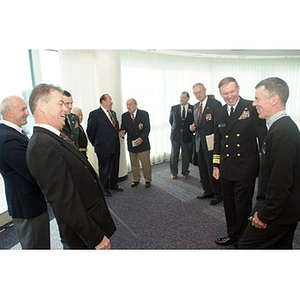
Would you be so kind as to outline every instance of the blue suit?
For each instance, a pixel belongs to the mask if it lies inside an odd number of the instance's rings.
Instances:
[[[13,219],[16,231],[20,240],[21,245],[23,249],[50,249],[50,244],[49,219],[47,211],[47,204],[44,196],[29,170],[26,163],[26,153],[28,142],[28,138],[15,129],[4,124],[0,124],[0,171],[5,183],[5,191],[9,214]]]

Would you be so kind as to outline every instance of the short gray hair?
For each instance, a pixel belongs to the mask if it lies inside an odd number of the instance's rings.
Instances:
[[[16,99],[20,97],[16,96],[9,96],[5,98],[4,98],[1,103],[0,106],[0,111],[2,118],[3,119],[5,112],[8,109],[12,109],[14,106],[16,102]]]
[[[41,100],[47,102],[49,101],[49,96],[52,91],[57,91],[63,94],[63,90],[59,87],[51,84],[40,84],[36,86],[35,86],[32,91],[29,100],[29,106],[32,113],[33,114],[34,114],[36,107],[38,101]]]

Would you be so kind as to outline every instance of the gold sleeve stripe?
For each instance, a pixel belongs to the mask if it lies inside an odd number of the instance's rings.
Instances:
[[[218,154],[214,154],[213,157],[213,163],[216,164],[220,164],[220,155]]]

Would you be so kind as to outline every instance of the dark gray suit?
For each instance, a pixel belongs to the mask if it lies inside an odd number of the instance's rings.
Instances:
[[[182,174],[189,174],[189,166],[191,145],[193,138],[193,134],[189,128],[193,121],[193,106],[188,103],[188,107],[185,118],[182,118],[181,111],[181,104],[177,104],[179,105],[172,106],[170,111],[169,122],[171,126],[171,136],[170,134],[171,144],[170,168],[171,174],[178,175],[178,163],[180,150],[181,148],[182,160]]]

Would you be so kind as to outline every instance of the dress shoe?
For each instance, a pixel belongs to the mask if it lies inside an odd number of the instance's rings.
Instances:
[[[214,195],[207,192],[205,192],[202,194],[197,196],[198,199],[212,198],[213,196]]]
[[[140,182],[134,181],[131,183],[131,187],[136,187],[139,183]]]
[[[124,190],[124,189],[117,185],[113,187],[110,189],[115,190],[121,192],[125,191]]]
[[[105,190],[104,195],[107,197],[111,197],[112,195],[109,190]]]
[[[227,246],[225,245],[230,245],[236,243],[236,239],[234,239],[228,236],[225,237],[221,238],[220,238],[216,240],[215,241],[216,244],[218,245]]]
[[[188,173],[184,173],[183,175],[183,179],[187,179],[189,176],[189,174]]]
[[[177,178],[177,174],[172,174],[171,177],[171,179],[176,180]]]
[[[151,182],[146,182],[145,185],[146,189],[147,188],[151,187]]]
[[[218,198],[215,198],[210,201],[210,205],[215,205],[221,202],[222,202],[222,198],[220,197],[216,197]]]

